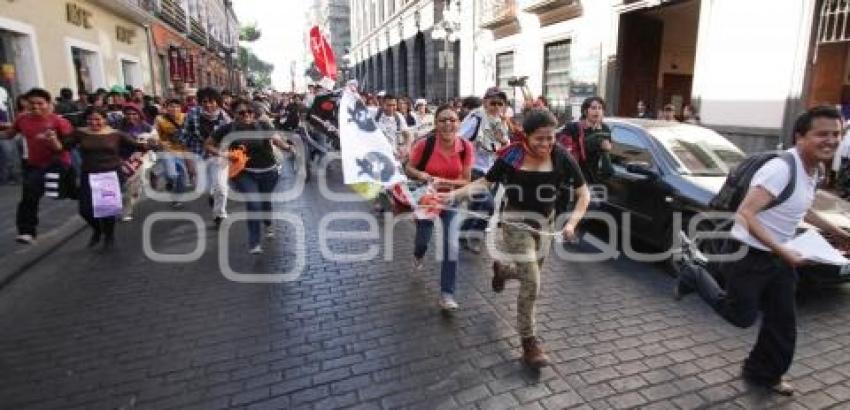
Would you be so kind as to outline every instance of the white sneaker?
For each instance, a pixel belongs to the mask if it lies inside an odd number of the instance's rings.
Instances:
[[[133,216],[131,215],[124,215],[121,220],[124,222],[129,222],[133,220]]]
[[[440,308],[445,311],[456,311],[459,307],[458,303],[455,300],[452,294],[446,293],[441,293],[440,304]]]
[[[258,245],[249,250],[249,253],[253,255],[263,254],[263,250],[262,246]]]
[[[265,238],[274,238],[275,236],[274,226],[266,226],[265,229]]]
[[[422,270],[424,262],[423,261],[424,258],[418,258],[414,257],[413,262],[413,267],[416,272],[418,272]]]
[[[35,239],[32,235],[28,234],[21,234],[16,237],[16,241],[19,243],[24,244],[31,245],[35,243]]]

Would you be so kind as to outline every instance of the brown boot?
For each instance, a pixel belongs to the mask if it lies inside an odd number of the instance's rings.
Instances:
[[[535,369],[544,367],[549,364],[548,358],[544,352],[541,344],[537,338],[532,336],[533,337],[522,338],[522,345],[523,353],[522,360],[530,367]]]
[[[492,288],[494,292],[499,293],[504,290],[505,286],[506,279],[502,273],[503,266],[497,261],[493,261],[493,276],[491,284]]]

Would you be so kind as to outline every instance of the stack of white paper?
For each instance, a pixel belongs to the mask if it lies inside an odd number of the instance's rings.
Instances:
[[[846,258],[832,246],[815,230],[810,229],[785,244],[788,247],[799,252],[804,259],[814,262],[841,266],[850,264],[850,260]]]

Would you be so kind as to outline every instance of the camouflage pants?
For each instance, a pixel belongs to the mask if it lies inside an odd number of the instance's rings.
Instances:
[[[550,249],[552,237],[544,235],[540,236],[526,229],[505,224],[502,228],[502,250],[508,259],[499,261],[502,267],[501,271],[506,279],[515,279],[521,282],[517,302],[517,322],[518,331],[521,337],[530,337],[535,335],[535,306],[539,291],[540,283],[540,274],[544,260]],[[552,226],[550,221],[548,228]]]

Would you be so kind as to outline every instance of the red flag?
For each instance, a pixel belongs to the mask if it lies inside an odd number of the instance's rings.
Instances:
[[[337,76],[337,68],[333,51],[330,45],[321,33],[318,27],[314,26],[310,31],[310,47],[314,58],[315,64],[318,69],[323,75],[332,79],[332,80],[336,80]]]

